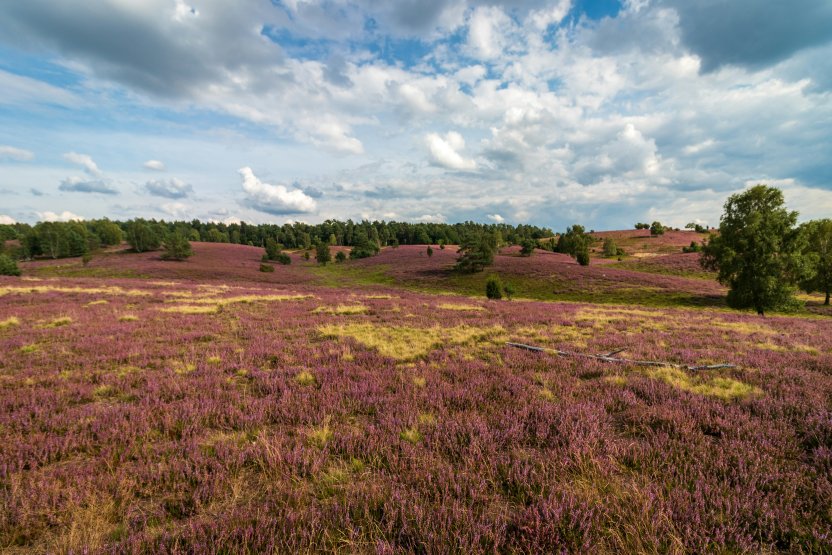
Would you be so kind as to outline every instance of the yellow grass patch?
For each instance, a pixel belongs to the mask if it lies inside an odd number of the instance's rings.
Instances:
[[[814,347],[801,344],[796,344],[785,346],[776,344],[770,341],[753,344],[755,348],[774,351],[777,352],[803,352],[816,355],[820,352]]]
[[[219,364],[221,361],[221,357],[217,356],[209,356],[206,361],[210,364]]]
[[[19,350],[23,353],[28,354],[33,353],[39,351],[39,346],[36,344],[30,344],[22,346]]]
[[[380,300],[390,299],[395,298],[391,295],[387,294],[374,294],[372,295],[365,295],[364,297],[365,299]]]
[[[483,311],[486,309],[484,307],[477,305],[456,304],[452,303],[444,303],[437,305],[437,308],[454,311]]]
[[[94,306],[108,304],[109,302],[110,301],[103,299],[93,301],[89,302],[84,305],[86,307]]]
[[[125,289],[117,286],[105,287],[77,287],[49,286],[39,285],[37,286],[24,287],[14,286],[0,287],[0,297],[12,294],[29,294],[54,292],[65,293],[102,294],[125,296],[149,296],[151,292],[135,289]]]
[[[4,329],[10,327],[18,326],[20,324],[20,320],[16,317],[10,317],[5,320],[0,321],[0,329]]]
[[[602,379],[609,383],[616,385],[622,386],[627,383],[627,379],[625,376],[617,375],[613,375],[611,376],[607,376]]]
[[[436,424],[437,420],[435,416],[431,413],[424,412],[419,414],[418,419],[419,424],[425,426],[432,426]]]
[[[649,368],[640,372],[653,379],[657,379],[679,389],[707,396],[728,400],[744,398],[750,395],[760,393],[759,389],[751,385],[730,378],[720,377],[715,377],[708,379],[699,379],[691,376],[682,369],[671,367],[658,367],[656,368]]]
[[[61,317],[55,319],[48,324],[43,327],[52,327],[52,328],[65,326],[70,324],[74,321],[69,317]]]
[[[159,311],[169,313],[196,314],[210,314],[217,313],[220,308],[216,305],[201,306],[195,305],[178,305],[158,309]]]
[[[733,322],[718,320],[709,321],[707,325],[719,329],[726,330],[747,335],[757,334],[770,335],[775,335],[777,332],[768,326],[763,324],[750,322]]]
[[[138,316],[131,314],[125,314],[120,316],[119,316],[118,320],[121,322],[128,322],[137,321],[139,320]]]
[[[413,426],[406,429],[400,433],[400,438],[414,445],[419,443],[422,439],[422,435],[417,427]]]
[[[175,373],[181,375],[188,374],[196,370],[196,364],[179,361],[174,361],[171,366]]]
[[[446,328],[437,327],[427,328],[417,328],[401,326],[383,326],[366,323],[319,326],[318,331],[327,337],[340,338],[349,337],[369,348],[376,349],[381,355],[400,360],[408,360],[424,356],[431,351],[444,345],[454,345],[501,342],[505,337],[505,330],[500,326],[487,327],[461,326]]]
[[[581,321],[595,321],[599,320],[610,321],[633,320],[635,319],[640,320],[644,318],[655,318],[660,315],[658,313],[645,310],[621,308],[601,308],[587,307],[579,309],[576,313],[576,320]]]
[[[338,305],[336,306],[319,306],[311,312],[316,313],[323,313],[337,315],[347,315],[366,314],[369,310],[369,308],[363,305]]]
[[[322,426],[310,428],[307,432],[307,438],[309,443],[314,446],[323,447],[327,442],[331,440],[334,434],[327,421]]]
[[[260,302],[274,302],[287,301],[302,300],[315,297],[313,295],[307,294],[275,294],[271,295],[245,295],[223,298],[201,299],[195,299],[191,302],[198,304],[215,304],[222,306],[238,303],[250,304]]]
[[[316,384],[316,379],[314,375],[308,371],[302,371],[297,373],[294,378],[295,382],[302,386],[310,386]]]
[[[119,512],[114,499],[104,498],[95,498],[87,500],[83,505],[76,506],[67,511],[66,522],[59,529],[55,536],[48,544],[46,552],[65,553],[97,552],[103,549],[119,532],[121,526],[119,522]]]

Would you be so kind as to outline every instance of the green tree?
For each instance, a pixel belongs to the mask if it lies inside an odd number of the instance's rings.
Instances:
[[[161,237],[155,227],[145,220],[138,219],[128,222],[127,227],[126,239],[129,245],[138,253],[158,249],[161,244]]]
[[[520,243],[520,255],[524,257],[529,257],[533,255],[534,250],[537,246],[537,242],[533,239],[529,238],[524,238]]]
[[[804,253],[807,257],[809,269],[809,274],[800,284],[803,290],[810,293],[816,291],[825,293],[825,305],[830,305],[830,293],[832,289],[832,220],[828,219],[809,221],[799,228],[806,242]]]
[[[429,245],[428,244],[426,251],[426,253],[429,258],[432,257],[433,253],[434,252],[432,247]]]
[[[647,229],[651,228],[650,227],[650,224],[644,223],[638,222],[640,223],[636,223],[634,227],[635,227],[636,230]]]
[[[577,260],[579,256],[585,256],[588,264],[589,250],[589,246],[592,241],[592,237],[586,233],[583,226],[576,224],[567,228],[567,232],[559,236],[556,248],[557,252],[568,254]]]
[[[319,264],[325,265],[331,261],[331,256],[330,249],[328,243],[323,242],[319,242],[316,247],[316,259]]]
[[[487,232],[470,233],[460,244],[459,252],[461,256],[458,259],[455,266],[458,271],[465,273],[473,273],[483,271],[485,267],[489,266],[493,263],[496,250],[496,244],[495,237],[491,234]]]
[[[0,254],[0,275],[15,276],[20,276],[21,272],[15,260],[7,255],[3,254]]]
[[[665,234],[665,228],[659,221],[655,221],[649,227],[651,236],[657,236]]]
[[[793,294],[796,284],[806,272],[803,254],[805,238],[795,227],[798,213],[785,208],[782,192],[778,189],[764,185],[757,185],[741,193],[730,196],[725,204],[718,235],[712,236],[703,247],[702,265],[707,269],[717,271],[719,281],[729,287],[727,299],[729,306],[739,309],[754,308],[761,316],[768,310],[793,308],[796,304]]]
[[[168,235],[163,244],[164,251],[160,258],[167,260],[176,260],[181,261],[193,255],[191,245],[187,237],[183,233],[175,232]]]
[[[487,280],[486,285],[486,295],[488,299],[494,300],[498,300],[502,299],[503,293],[503,286],[499,277],[495,275],[491,275]]]

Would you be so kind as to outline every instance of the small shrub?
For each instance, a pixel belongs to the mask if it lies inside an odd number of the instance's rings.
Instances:
[[[524,239],[520,244],[521,248],[520,253],[521,256],[528,257],[532,256],[534,250],[537,246],[537,242],[532,239]]]
[[[503,291],[505,295],[508,300],[511,300],[514,295],[516,294],[516,290],[515,289],[511,284],[508,283],[503,286]]]
[[[603,253],[605,257],[613,257],[619,254],[617,246],[612,238],[608,238],[604,240],[603,247]]]
[[[260,266],[259,271],[268,273],[276,271],[273,265],[265,263],[261,263]]]
[[[426,250],[426,253],[429,258],[432,257],[433,253],[433,250],[431,246],[428,246]]]
[[[279,264],[284,265],[290,265],[291,263],[291,259],[289,255],[283,252],[280,252],[276,257],[275,259]]]
[[[582,266],[588,266],[590,263],[590,258],[589,253],[587,249],[584,249],[577,252],[576,257],[577,262]]]
[[[498,276],[490,276],[486,283],[486,295],[488,299],[495,300],[500,300],[503,296],[503,287],[501,282]]]
[[[91,253],[89,252],[85,252],[82,256],[82,263],[84,267],[86,267],[92,259],[93,257]]]
[[[0,275],[17,276],[22,275],[15,260],[8,256],[4,254],[0,254]]]
[[[690,246],[686,247],[682,247],[683,254],[684,253],[691,253],[700,252],[701,250],[701,245],[695,241],[691,241]]]
[[[346,254],[342,251],[340,251],[336,253],[335,258],[336,263],[341,263],[345,262],[347,258]]]

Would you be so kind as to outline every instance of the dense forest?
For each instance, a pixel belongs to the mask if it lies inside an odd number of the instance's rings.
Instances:
[[[125,240],[138,251],[154,250],[171,234],[181,235],[192,241],[231,243],[265,247],[269,239],[288,249],[309,249],[320,243],[356,247],[368,243],[380,246],[390,246],[414,244],[459,244],[469,236],[485,234],[498,236],[507,243],[519,244],[525,240],[553,237],[554,233],[549,229],[530,225],[486,224],[467,222],[453,224],[364,221],[359,222],[330,220],[314,225],[302,223],[253,225],[244,222],[229,224],[198,221],[164,221],[136,219],[122,222],[102,219],[98,220],[63,222],[40,222],[33,226],[26,224],[0,225],[0,241],[17,240],[16,246],[7,248],[15,258],[26,259],[37,257],[57,258],[79,256],[104,246],[116,245]]]

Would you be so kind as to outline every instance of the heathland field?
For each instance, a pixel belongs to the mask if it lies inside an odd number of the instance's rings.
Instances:
[[[112,251],[83,266],[77,259],[23,263],[23,278],[0,278],[0,549],[6,552],[251,553],[379,553],[576,552],[747,553],[832,551],[832,316],[813,296],[802,313],[762,317],[725,308],[725,290],[698,267],[698,253],[679,254],[690,232],[651,242],[633,235],[615,239],[636,254],[622,261],[597,259],[584,268],[565,255],[539,251],[529,258],[505,248],[486,272],[472,276],[450,273],[457,249],[403,246],[370,258],[321,267],[293,252],[291,265],[258,272],[262,248],[194,242],[195,256],[183,262],[161,262],[158,253]],[[668,366],[644,367],[520,350],[507,345],[510,340],[579,353],[604,353],[626,348],[621,357],[667,361]],[[516,289],[513,301],[486,301],[483,294],[486,277],[494,272]],[[671,365],[735,364],[733,368],[691,371]]]

